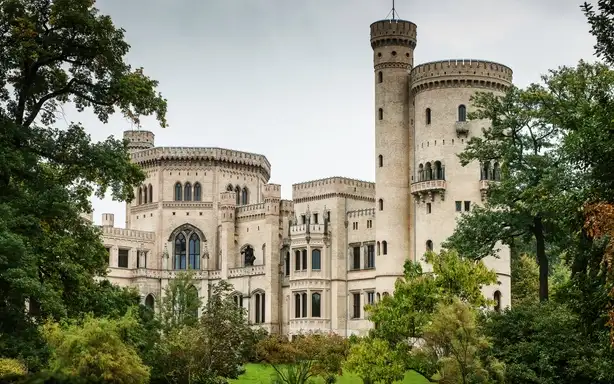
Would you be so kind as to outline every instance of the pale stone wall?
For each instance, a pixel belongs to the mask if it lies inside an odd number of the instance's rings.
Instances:
[[[110,249],[110,267],[108,279],[117,284],[137,286],[144,299],[150,294],[157,298],[178,272],[173,265],[174,237],[180,230],[195,231],[201,238],[201,265],[195,276],[198,293],[206,301],[209,285],[223,279],[230,281],[252,323],[256,321],[256,297],[264,297],[265,319],[259,325],[270,331],[290,335],[313,330],[332,331],[344,336],[366,334],[372,326],[363,310],[365,305],[393,292],[396,279],[401,276],[405,259],[421,259],[428,239],[436,252],[454,229],[456,217],[464,213],[456,211],[456,201],[461,201],[461,212],[468,201],[471,207],[482,203],[482,193],[487,186],[481,179],[478,164],[461,167],[456,155],[462,151],[468,139],[480,133],[483,122],[458,122],[458,106],[463,103],[470,112],[470,96],[480,90],[502,92],[511,84],[512,70],[498,63],[470,60],[449,60],[424,64],[413,68],[417,26],[405,20],[373,22],[371,29],[375,83],[375,167],[376,183],[335,176],[292,185],[292,200],[281,200],[281,186],[269,182],[272,167],[264,155],[217,148],[181,147],[155,147],[154,134],[148,131],[129,131],[125,133],[133,161],[141,166],[147,176],[140,190],[148,190],[147,202],[139,198],[139,188],[135,189],[136,200],[126,206],[126,229],[115,228],[113,214],[103,214],[102,228],[104,244]],[[492,298],[498,290],[503,307],[510,304],[510,270],[509,249],[500,246],[500,258],[486,260],[487,265],[498,272],[499,285],[484,288],[484,293]],[[201,201],[175,201],[175,183],[201,185]],[[446,169],[440,180],[419,181],[419,166],[438,162]],[[119,249],[129,249],[128,268],[118,267]],[[255,258],[253,265],[246,266],[242,250],[253,247]],[[237,187],[249,190],[249,202],[237,201]],[[315,313],[311,303],[315,293],[320,296],[320,317]],[[320,269],[314,266],[314,252],[320,253]],[[426,124],[425,108],[431,108],[431,122]]]

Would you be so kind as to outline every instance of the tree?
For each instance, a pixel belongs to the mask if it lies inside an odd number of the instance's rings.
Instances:
[[[81,212],[91,212],[91,192],[102,198],[110,188],[113,199],[121,201],[133,199],[133,189],[145,178],[137,165],[131,163],[125,143],[111,138],[94,144],[79,123],[72,123],[65,130],[52,127],[61,113],[61,104],[72,103],[80,111],[90,108],[103,123],[117,110],[138,124],[141,116],[155,114],[162,127],[166,126],[166,102],[155,90],[157,83],[146,76],[141,68],[133,69],[123,60],[130,47],[124,40],[124,31],[115,27],[108,16],[100,15],[92,0],[5,0],[0,3],[0,99],[0,296],[0,354],[11,357],[24,356],[30,369],[39,369],[46,351],[35,324],[50,316],[59,319],[83,312],[83,294],[101,289],[92,277],[106,275],[107,253],[102,244],[100,231],[80,218]],[[25,303],[29,303],[30,314],[25,311]]]
[[[579,317],[565,305],[552,301],[545,303],[525,303],[500,313],[491,313],[488,319],[484,322],[486,335],[492,340],[494,356],[506,364],[506,380],[510,383],[560,384],[571,383],[577,384],[586,383],[608,383],[614,380],[611,364],[613,355],[607,343],[594,342],[587,338],[583,332]]]
[[[511,294],[512,306],[514,306],[524,302],[534,302],[538,301],[539,283],[539,277],[538,266],[533,257],[526,254],[512,260],[511,271]]]
[[[244,310],[236,306],[230,294],[233,290],[232,286],[224,281],[211,286],[211,293],[207,302],[203,307],[201,317],[195,322],[185,322],[188,317],[183,317],[183,322],[176,320],[174,327],[167,328],[160,341],[156,346],[155,359],[153,363],[152,382],[181,383],[225,383],[227,379],[236,379],[243,371],[242,366],[246,361],[246,350],[255,347],[250,342],[254,339],[252,330],[247,321]]]
[[[424,328],[423,343],[420,348],[411,351],[415,361],[426,360],[431,360],[430,364],[437,367],[437,382],[455,384],[480,383],[502,383],[504,379],[504,365],[489,356],[491,344],[479,328],[474,310],[468,305],[456,299],[452,304],[439,304],[431,323]]]
[[[430,322],[438,304],[443,303],[451,304],[456,297],[468,302],[474,306],[487,306],[490,302],[484,298],[481,292],[481,286],[497,283],[496,272],[487,269],[481,261],[476,261],[460,257],[455,251],[443,251],[438,254],[431,252],[427,252],[425,261],[433,265],[433,273],[423,273],[420,264],[410,261],[405,262],[404,277],[396,282],[393,296],[383,297],[379,303],[365,307],[369,313],[369,319],[376,325],[371,331],[371,336],[386,340],[393,346],[400,342],[405,342],[422,337],[424,327]]]
[[[164,289],[164,293],[158,301],[158,306],[160,310],[158,314],[161,325],[164,332],[168,332],[173,329],[179,328],[184,325],[192,326],[196,324],[198,320],[198,312],[202,305],[202,301],[199,297],[197,289],[195,287],[194,274],[193,270],[188,272],[178,273],[175,278],[169,282],[168,286]]]
[[[461,254],[478,259],[488,256],[496,256],[497,242],[509,244],[517,237],[531,238],[535,240],[535,252],[539,268],[539,300],[548,300],[549,256],[547,252],[547,244],[563,240],[566,228],[561,222],[561,217],[571,208],[578,206],[573,200],[577,186],[562,162],[556,147],[562,138],[561,128],[550,120],[542,107],[546,90],[542,86],[533,84],[523,91],[512,86],[504,96],[498,96],[491,93],[476,93],[472,99],[472,104],[476,110],[470,113],[470,118],[489,122],[489,126],[483,129],[483,137],[471,137],[465,149],[459,156],[463,166],[475,161],[482,163],[497,161],[502,164],[501,180],[489,184],[486,204],[463,216],[445,246],[457,249]]]
[[[348,341],[336,334],[308,333],[299,335],[290,340],[281,335],[272,335],[260,341],[257,348],[259,358],[270,365],[276,371],[276,382],[290,384],[305,384],[313,377],[320,376],[328,383],[336,382],[336,375],[342,375],[342,365],[348,353]]]
[[[361,377],[364,383],[380,383],[389,384],[403,379],[406,370],[401,358],[397,356],[395,351],[386,340],[372,338],[364,338],[357,343],[352,345],[344,367],[348,372],[352,372]]]
[[[134,348],[123,341],[122,336],[129,329],[139,325],[132,311],[131,311],[122,318],[115,320],[87,316],[81,324],[74,322],[64,325],[57,323],[47,322],[43,328],[43,333],[51,349],[50,369],[71,375],[98,380],[103,380],[109,383],[148,383],[150,374],[149,368],[144,365]]]

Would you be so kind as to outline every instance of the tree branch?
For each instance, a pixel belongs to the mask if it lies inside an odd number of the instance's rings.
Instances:
[[[66,86],[60,89],[50,93],[42,97],[34,106],[28,117],[22,126],[26,128],[30,126],[40,111],[43,105],[49,100],[68,93],[71,91],[71,87],[77,82],[74,78],[68,82]]]

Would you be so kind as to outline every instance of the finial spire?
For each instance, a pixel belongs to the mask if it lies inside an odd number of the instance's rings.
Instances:
[[[394,20],[400,19],[399,16],[398,12],[396,12],[395,4],[395,0],[392,0],[392,8],[390,12],[388,14],[386,18],[388,18],[388,16],[391,16],[391,20],[396,21]]]

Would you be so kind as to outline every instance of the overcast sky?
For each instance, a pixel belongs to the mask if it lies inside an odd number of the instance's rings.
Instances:
[[[143,66],[147,74],[160,81],[159,89],[168,100],[169,128],[160,129],[154,119],[146,120],[142,128],[155,132],[157,146],[187,146],[222,147],[264,154],[272,165],[272,182],[282,184],[282,198],[291,198],[292,183],[334,176],[374,181],[373,84],[372,52],[369,42],[369,24],[386,17],[391,7],[391,0],[98,0],[97,6],[103,13],[110,14],[117,25],[126,29],[126,39],[133,46],[127,60],[135,66]],[[502,63],[514,69],[514,82],[521,87],[539,80],[540,74],[562,65],[575,65],[579,59],[592,61],[594,40],[579,6],[582,0],[395,0],[399,17],[417,23],[419,33],[414,63],[453,58],[485,59]],[[66,120],[83,122],[96,141],[111,135],[121,136],[132,125],[118,115],[104,126],[88,113],[79,114],[69,110]],[[100,223],[102,213],[115,212],[116,226],[123,226],[125,215],[123,203],[94,199],[95,222]]]

